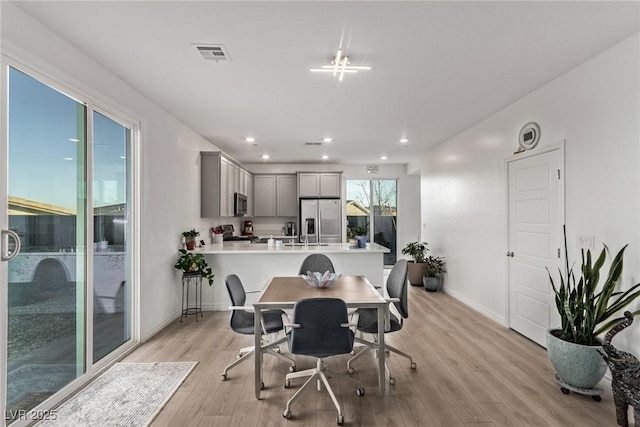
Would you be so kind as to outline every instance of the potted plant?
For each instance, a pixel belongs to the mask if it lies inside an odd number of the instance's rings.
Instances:
[[[187,250],[191,250],[195,249],[195,239],[200,233],[194,229],[190,229],[192,230],[182,232],[183,237],[185,238],[185,242]]]
[[[565,232],[565,249],[566,271],[564,275],[560,271],[560,280],[558,286],[549,272],[549,277],[555,296],[555,304],[561,319],[561,328],[547,331],[547,351],[561,384],[563,393],[569,392],[565,385],[579,389],[592,389],[602,378],[606,371],[606,365],[600,355],[601,343],[598,335],[623,322],[625,317],[615,317],[618,312],[630,304],[640,296],[640,282],[624,292],[615,290],[623,271],[623,257],[626,245],[613,258],[604,281],[600,287],[600,272],[606,260],[608,249],[605,244],[597,260],[592,260],[591,252],[582,250],[582,259],[579,276],[574,275],[573,267],[569,268]],[[593,396],[595,400],[599,400],[599,396]]]
[[[358,243],[353,230],[351,227],[347,227],[346,232],[347,241],[351,247],[357,247]]]
[[[439,256],[429,256],[425,259],[424,266],[424,270],[423,283],[427,291],[433,292],[437,291],[441,283],[442,277],[442,273],[446,273],[444,258]]]
[[[214,276],[202,254],[198,253],[189,252],[183,249],[179,250],[180,255],[174,266],[177,269],[182,270],[184,276],[201,276],[208,280],[210,286],[213,284]]]
[[[423,285],[424,267],[424,263],[429,250],[427,247],[428,243],[426,242],[418,243],[420,242],[410,242],[402,249],[401,253],[404,255],[410,256],[413,260],[408,262],[408,279],[411,285],[416,286]]]

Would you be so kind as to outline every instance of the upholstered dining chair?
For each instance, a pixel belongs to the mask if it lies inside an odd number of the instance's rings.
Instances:
[[[335,273],[334,267],[330,259],[324,254],[319,253],[317,254],[312,254],[306,257],[300,267],[298,275],[305,274],[310,271],[313,272],[319,272],[323,273],[327,271]]]
[[[326,377],[339,378],[355,383],[357,396],[363,396],[365,392],[362,383],[346,375],[341,375],[327,370],[324,358],[335,355],[350,353],[353,348],[354,334],[348,322],[347,306],[343,300],[335,298],[310,298],[299,300],[295,305],[293,311],[293,324],[289,325],[292,329],[287,333],[289,349],[292,354],[311,356],[317,358],[316,368],[288,374],[285,380],[285,388],[290,388],[292,379],[304,377],[309,377],[303,385],[288,401],[283,416],[287,419],[291,417],[291,405],[314,380],[318,380],[318,389],[320,392],[320,382],[324,385],[338,411],[337,424],[342,425],[344,421],[344,413]]]
[[[247,293],[239,277],[233,273],[225,277],[225,282],[232,305],[229,307],[231,311],[230,318],[230,326],[232,330],[240,334],[247,335],[254,335],[254,318],[253,307],[245,306]],[[274,334],[284,330],[284,326],[282,317],[285,313],[281,310],[267,310],[262,312],[262,335]],[[255,352],[254,345],[240,349],[236,360],[224,368],[221,378],[224,382],[228,377],[228,372],[233,368],[247,359]],[[282,358],[291,364],[289,368],[289,372],[294,372],[296,368],[294,360],[286,355],[281,354],[277,346],[285,341],[286,337],[268,343],[268,352],[265,354],[271,354]]]
[[[400,260],[396,262],[389,275],[386,283],[386,287],[389,297],[387,300],[389,304],[393,304],[400,317],[398,317],[389,311],[389,318],[386,324],[385,333],[392,333],[402,329],[404,323],[404,319],[408,318],[407,277],[408,265],[406,260]],[[358,337],[354,338],[358,342],[366,346],[347,362],[347,369],[350,375],[355,371],[351,366],[351,364],[370,350],[380,350],[376,340],[378,329],[377,310],[366,308],[355,311],[358,317],[356,330],[360,332],[373,335],[373,341],[367,341]],[[415,370],[417,366],[410,355],[385,343],[385,350],[395,353],[406,358],[410,361],[410,368]],[[392,386],[396,381],[389,370],[388,364],[386,364],[386,368],[389,375],[389,382]]]

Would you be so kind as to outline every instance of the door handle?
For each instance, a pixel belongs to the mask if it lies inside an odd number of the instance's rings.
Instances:
[[[1,230],[0,233],[1,240],[0,261],[8,261],[14,258],[19,252],[21,248],[21,242],[19,237],[14,231],[8,230]],[[8,245],[8,241],[10,237],[15,241],[15,246],[13,252],[9,252]]]
[[[514,252],[512,251],[508,252],[506,254],[507,257],[514,257]]]

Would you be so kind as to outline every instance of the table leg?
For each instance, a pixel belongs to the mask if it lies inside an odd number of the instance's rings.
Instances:
[[[377,311],[378,319],[378,353],[379,393],[382,398],[385,394],[386,383],[385,350],[384,338],[385,320],[385,313],[388,308],[386,304],[383,306],[379,306]]]
[[[254,381],[255,393],[256,399],[260,400],[260,394],[262,386],[262,382],[261,369],[262,362],[261,339],[261,311],[259,307],[255,307],[254,314],[254,347],[255,377]]]

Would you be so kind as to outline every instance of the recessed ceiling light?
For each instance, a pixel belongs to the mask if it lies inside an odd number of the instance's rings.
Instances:
[[[246,139],[245,137],[245,141],[249,143],[251,143],[255,142],[255,138],[251,137],[247,137]]]
[[[330,157],[327,155],[323,155],[320,157],[324,160],[326,160]]]
[[[332,142],[332,138],[330,137],[325,137],[324,139],[323,137],[323,142],[328,143]]]
[[[260,157],[263,159],[268,159],[271,157],[267,154],[264,154]]]
[[[379,158],[382,160],[386,160],[387,158],[388,157],[384,155]]]
[[[68,140],[71,142],[79,142],[80,140],[76,138],[69,138]]]
[[[64,160],[68,161],[72,161],[74,159],[70,157],[65,157]]]
[[[398,141],[401,143],[405,144],[409,142],[410,141],[406,138],[402,138]]]

